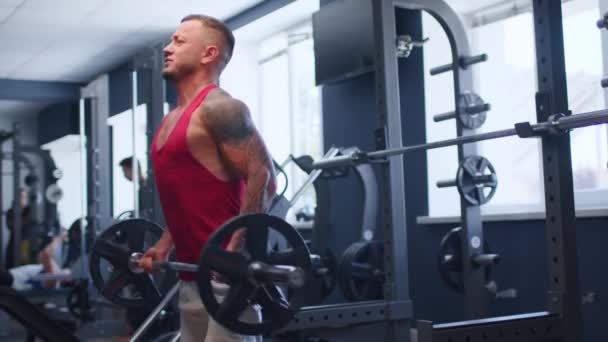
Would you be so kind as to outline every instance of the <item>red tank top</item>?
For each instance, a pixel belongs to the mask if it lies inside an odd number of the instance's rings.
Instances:
[[[159,128],[156,133],[151,146],[154,177],[165,219],[176,249],[176,261],[198,264],[201,250],[211,233],[227,220],[239,214],[244,184],[243,180],[227,182],[219,179],[214,175],[191,154],[186,138],[187,128],[193,112],[197,109],[210,91],[217,86],[211,84],[200,91],[180,115],[173,129],[168,135],[163,145],[158,149],[157,143]],[[196,278],[194,273],[180,272],[180,279],[188,281],[192,281]],[[166,122],[164,118],[160,127]]]

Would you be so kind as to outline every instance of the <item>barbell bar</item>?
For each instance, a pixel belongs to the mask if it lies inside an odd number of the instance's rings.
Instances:
[[[559,134],[564,133],[571,129],[584,127],[608,123],[608,109],[566,116],[562,114],[551,115],[548,121],[536,124],[531,124],[527,122],[516,123],[513,128],[506,129],[484,133],[470,135],[427,143],[370,152],[358,151],[348,154],[331,158],[327,158],[313,163],[312,169],[328,169],[365,163],[382,161],[387,157],[395,156],[417,151],[429,150],[439,148],[496,139],[513,136],[517,136],[524,138],[539,136],[546,133],[553,134]]]

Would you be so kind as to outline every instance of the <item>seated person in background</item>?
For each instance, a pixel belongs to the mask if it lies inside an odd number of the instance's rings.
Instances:
[[[0,270],[0,285],[9,286],[16,290],[26,290],[34,288],[52,288],[62,281],[54,280],[45,280],[41,281],[33,280],[34,277],[41,274],[58,274],[67,275],[72,274],[70,270],[59,267],[53,258],[56,248],[65,240],[66,234],[64,233],[53,238],[52,240],[43,250],[38,253],[38,264],[29,264],[10,268],[8,271]]]
[[[6,225],[8,229],[10,236],[6,251],[5,259],[7,268],[15,267],[13,254],[14,252],[14,236],[13,232],[14,224],[14,213],[13,208],[6,211]],[[29,206],[23,206],[21,213],[21,241],[26,240],[29,235],[29,230],[34,222],[33,221],[31,213],[31,210]]]

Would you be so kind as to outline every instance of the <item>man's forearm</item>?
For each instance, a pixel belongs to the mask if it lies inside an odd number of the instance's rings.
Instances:
[[[242,201],[240,212],[241,214],[256,213],[264,213],[269,210],[276,187],[276,183],[273,172],[268,170],[264,170],[257,173],[255,176],[248,179]]]
[[[256,174],[256,177],[252,177],[248,179],[242,201],[240,214],[261,213],[267,212],[270,208],[276,189],[276,181],[272,170],[263,170]],[[244,245],[246,231],[242,229],[234,232],[228,248],[234,250],[240,249]]]
[[[161,237],[157,243],[157,246],[168,249],[171,249],[173,246],[173,241],[170,233],[168,228],[165,228]]]

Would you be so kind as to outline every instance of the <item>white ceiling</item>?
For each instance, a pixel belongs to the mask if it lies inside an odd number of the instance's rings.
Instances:
[[[202,13],[225,19],[262,1],[258,0],[232,0],[228,1],[206,0],[181,0],[177,1],[161,0],[0,0],[0,41],[2,45],[0,52],[0,78],[78,82],[87,82],[99,74],[123,62],[140,50],[167,37],[173,30],[182,17],[191,13]],[[462,14],[505,0],[447,0]],[[290,8],[306,7],[302,13],[310,13],[310,9],[316,9],[317,2],[312,0],[298,0]],[[287,15],[272,16],[274,21],[282,22],[289,19]],[[295,15],[299,12],[290,11]]]
[[[98,75],[126,61],[139,51],[168,37],[183,16],[193,13],[201,13],[225,19],[263,0],[178,0],[174,1],[166,0],[0,0],[0,78],[87,83]],[[298,0],[266,18],[261,19],[236,32],[239,39],[249,40],[261,33],[284,28],[294,21],[303,19],[317,9],[318,3],[314,0]],[[45,104],[0,100],[0,115],[38,112]],[[507,2],[515,0],[446,0],[460,13],[466,13],[501,2]]]
[[[262,0],[232,0],[228,1],[206,0],[181,0],[177,1],[161,0],[0,0],[0,78],[78,82],[87,82],[99,74],[123,62],[143,48],[167,38],[175,28],[181,18],[190,13],[201,13],[225,19],[261,1]]]

